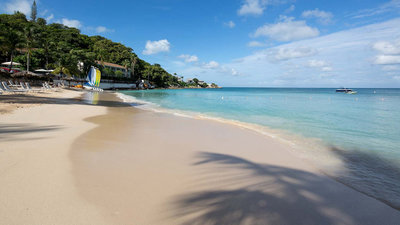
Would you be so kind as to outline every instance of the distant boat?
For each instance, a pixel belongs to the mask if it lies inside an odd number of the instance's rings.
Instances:
[[[339,88],[341,89],[336,89],[336,92],[341,93],[351,94],[355,94],[358,92],[351,90],[353,89],[343,88]]]
[[[86,79],[87,81],[83,86],[85,89],[97,91],[104,91],[100,88],[99,88],[101,77],[101,71],[98,69],[92,66],[88,74]]]

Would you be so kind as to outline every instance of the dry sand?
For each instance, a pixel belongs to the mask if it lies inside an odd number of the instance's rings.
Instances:
[[[0,224],[216,224],[396,224],[400,221],[399,211],[341,184],[322,174],[306,161],[298,157],[289,146],[251,131],[230,125],[204,120],[199,120],[140,110],[117,102],[113,94],[101,94],[100,99],[95,96],[89,96],[95,103],[109,107],[88,105],[81,101],[62,99],[63,104],[42,105],[38,107],[18,109],[12,114],[1,115],[0,124]],[[66,92],[72,98],[78,93]]]
[[[3,108],[11,111],[18,107],[12,114],[0,114],[0,224],[106,224],[99,210],[80,196],[74,184],[74,178],[71,173],[72,165],[68,156],[71,143],[81,134],[95,127],[95,125],[82,120],[90,116],[106,113],[106,108],[81,104],[76,99],[83,93],[79,92],[63,90],[65,91],[37,94],[0,96]],[[11,101],[14,103],[4,104]]]

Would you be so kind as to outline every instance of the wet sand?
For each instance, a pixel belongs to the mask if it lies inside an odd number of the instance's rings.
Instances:
[[[57,98],[49,96],[36,107],[25,107],[0,116],[0,224],[234,224],[399,224],[400,212],[376,200],[354,190],[324,175],[308,162],[298,156],[290,146],[247,129],[242,129],[232,125],[205,120],[199,120],[140,110],[120,102],[114,94],[86,95],[85,101],[77,100],[82,93],[66,91]],[[22,98],[19,103],[26,104],[38,99]]]

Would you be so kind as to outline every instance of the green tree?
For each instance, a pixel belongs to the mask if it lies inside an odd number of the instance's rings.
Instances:
[[[37,8],[36,1],[34,0],[31,8],[31,20],[34,22],[36,22],[37,12]]]
[[[30,69],[30,57],[32,53],[32,49],[34,45],[36,33],[35,32],[35,27],[36,25],[32,23],[28,23],[27,26],[24,27],[24,46],[26,47],[27,51],[27,71],[31,70]]]
[[[17,48],[22,46],[24,41],[23,36],[23,29],[27,21],[25,15],[21,13],[17,12],[12,15],[6,15],[4,14],[0,15],[0,42],[5,55],[9,56],[11,61],[10,68],[12,68],[15,54]]]
[[[66,75],[69,77],[71,76],[71,73],[68,68],[67,68],[63,66],[60,66],[56,67],[52,73],[53,74],[57,74],[55,75],[59,74]]]
[[[123,77],[124,75],[124,73],[122,71],[118,70],[116,72],[115,70],[115,75],[118,77]]]
[[[14,61],[14,58],[25,65],[28,69],[40,67],[48,69],[56,69],[57,72],[69,75],[77,75],[82,76],[86,75],[90,67],[97,64],[96,60],[100,61],[100,64],[107,62],[118,64],[123,66],[131,72],[129,80],[133,81],[141,79],[148,79],[154,85],[158,87],[185,86],[185,82],[179,82],[177,78],[163,69],[160,64],[156,64],[152,65],[141,59],[134,53],[133,49],[122,44],[114,42],[106,38],[99,36],[88,36],[80,33],[78,29],[65,26],[57,23],[47,24],[46,20],[42,18],[37,18],[37,10],[36,1],[33,1],[32,8],[31,21],[27,20],[25,15],[18,12],[11,15],[5,14],[0,14],[0,60]],[[28,50],[26,54],[22,54],[17,48],[25,48]],[[110,77],[110,79],[115,79],[119,80],[125,78],[119,77]],[[114,75],[114,71],[107,71],[110,75]],[[99,68],[104,72],[104,65]]]

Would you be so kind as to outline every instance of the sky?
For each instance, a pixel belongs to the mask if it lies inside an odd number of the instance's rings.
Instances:
[[[144,1],[128,0],[116,0],[112,1],[98,0],[79,1],[37,0],[38,15],[51,23],[59,23],[80,29],[82,33],[89,35],[101,35],[131,47],[139,57],[151,63],[159,63],[170,73],[176,73],[186,79],[193,78],[216,83],[222,86],[253,87],[385,87],[400,88],[400,0],[225,0],[148,0]],[[33,0],[0,0],[0,13],[12,13],[17,10],[29,15]]]

